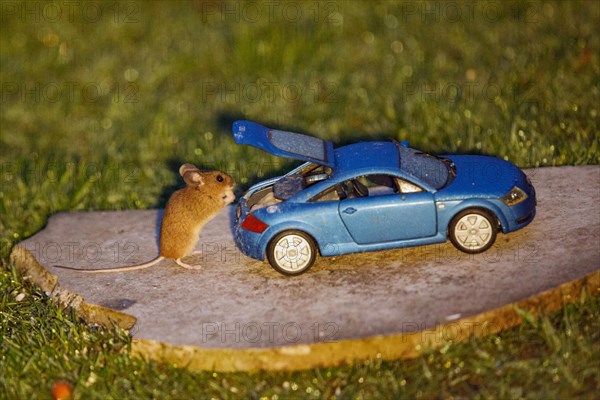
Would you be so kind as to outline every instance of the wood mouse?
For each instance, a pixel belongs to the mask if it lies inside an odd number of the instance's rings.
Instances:
[[[200,265],[189,265],[180,260],[187,255],[202,253],[192,251],[205,225],[222,209],[236,200],[233,191],[235,183],[231,175],[218,171],[201,172],[194,164],[185,163],[180,167],[179,172],[187,186],[173,193],[166,205],[160,231],[160,252],[158,257],[144,264],[114,268],[85,270],[57,265],[55,267],[74,270],[87,273],[106,273],[132,271],[150,267],[165,259],[174,259],[179,266],[189,269],[201,269]]]

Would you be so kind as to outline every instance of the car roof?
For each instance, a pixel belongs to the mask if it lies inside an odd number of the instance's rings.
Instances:
[[[419,184],[426,184],[436,189],[442,188],[448,179],[448,170],[444,163],[437,157],[395,142],[360,142],[335,149],[335,163],[334,174],[347,176],[351,174],[367,174],[386,171],[397,171],[408,177],[416,179]]]

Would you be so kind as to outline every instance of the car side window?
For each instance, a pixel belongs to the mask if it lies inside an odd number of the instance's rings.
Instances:
[[[399,188],[394,177],[389,175],[381,174],[374,174],[357,177],[353,180],[354,186],[358,195],[357,197],[366,197],[390,195],[399,193]]]
[[[391,195],[402,193],[403,194],[422,192],[422,188],[404,179],[390,175],[382,174],[370,174],[361,176],[342,182],[331,187],[318,194],[310,200],[311,202],[334,201],[349,199]]]
[[[410,193],[423,192],[424,190],[420,187],[404,179],[400,178],[396,178],[396,181],[401,193],[406,194]]]
[[[313,202],[332,201],[336,201],[355,198],[360,197],[365,197],[369,194],[363,193],[362,194],[354,178],[337,184],[327,189],[313,197],[310,201]]]
[[[318,194],[311,199],[310,202],[314,202],[335,201],[339,201],[340,199],[339,192],[336,187],[340,185],[335,185],[331,187]]]

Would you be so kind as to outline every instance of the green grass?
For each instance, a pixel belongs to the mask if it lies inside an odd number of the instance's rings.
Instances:
[[[546,3],[528,2],[458,3],[458,12],[445,3],[391,2],[251,3],[222,3],[218,1],[125,3],[93,2],[75,6],[57,3],[0,1],[0,257],[6,271],[11,246],[41,230],[52,213],[69,210],[102,210],[161,207],[179,182],[175,171],[183,161],[230,172],[243,188],[288,166],[285,161],[233,144],[229,134],[231,120],[241,117],[320,136],[339,143],[383,137],[409,140],[413,146],[437,153],[483,153],[505,158],[522,167],[599,163],[600,115],[600,6],[595,1]],[[10,398],[47,397],[52,380],[60,378],[71,380],[82,398],[120,398],[137,392],[140,397],[226,397],[295,396],[340,397],[415,397],[420,389],[424,397],[536,398],[589,396],[598,388],[598,298],[593,298],[531,325],[466,344],[454,345],[411,362],[383,362],[290,374],[193,374],[167,366],[139,361],[117,350],[128,345],[126,334],[82,326],[9,271],[2,274],[2,392]],[[14,291],[27,293],[24,300],[16,303]]]

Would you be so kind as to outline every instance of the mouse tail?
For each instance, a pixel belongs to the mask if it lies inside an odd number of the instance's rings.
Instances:
[[[164,259],[162,255],[150,261],[143,264],[121,267],[114,268],[96,269],[81,269],[70,267],[63,266],[59,265],[54,265],[54,267],[63,269],[72,270],[84,273],[92,274],[101,273],[126,272],[148,268],[158,263]]]

